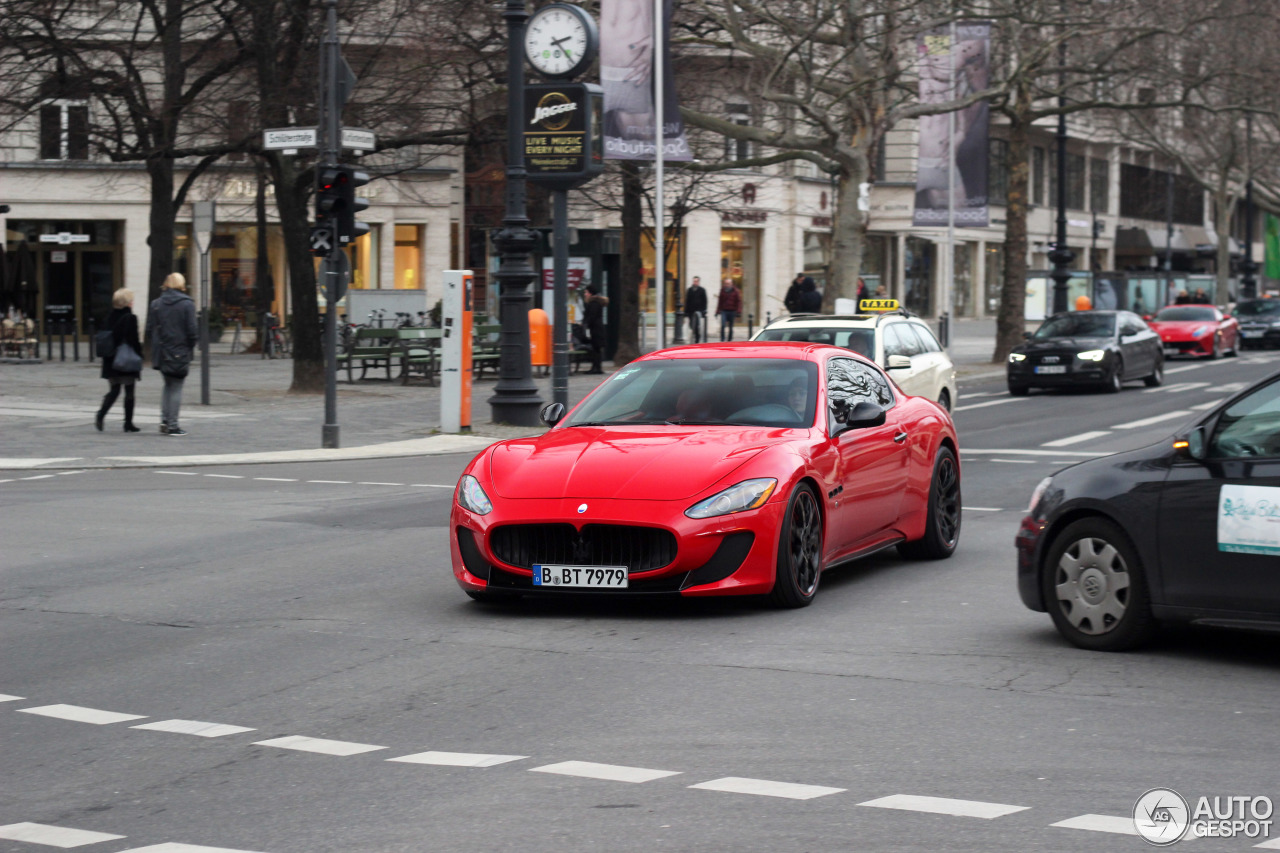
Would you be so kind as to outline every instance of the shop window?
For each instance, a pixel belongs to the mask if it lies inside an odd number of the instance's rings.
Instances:
[[[394,289],[423,289],[425,285],[423,281],[422,248],[425,226],[396,224],[395,229],[395,272]]]
[[[47,103],[40,107],[40,158],[46,160],[88,160],[89,145],[88,106],[84,101],[56,100]]]
[[[1098,158],[1090,158],[1090,211],[1100,213],[1107,213],[1109,206],[1109,164],[1107,160]]]
[[[370,232],[358,238],[345,249],[350,260],[351,272],[350,289],[376,289],[380,288],[379,263],[379,254],[378,250],[381,225],[370,224]]]

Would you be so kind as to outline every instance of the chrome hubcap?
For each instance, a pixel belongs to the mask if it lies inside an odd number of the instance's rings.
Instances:
[[[1085,538],[1072,543],[1063,553],[1056,568],[1055,587],[1059,608],[1070,624],[1084,634],[1100,635],[1115,629],[1124,617],[1129,597],[1130,577],[1125,562],[1114,546],[1102,539]]]

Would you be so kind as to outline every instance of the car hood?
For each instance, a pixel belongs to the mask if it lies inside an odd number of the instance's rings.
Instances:
[[[1074,352],[1107,348],[1113,341],[1108,338],[1080,338],[1056,338],[1040,341],[1029,341],[1019,346],[1016,350],[1026,353],[1070,351]]]
[[[1160,333],[1189,333],[1198,328],[1204,327],[1215,328],[1220,324],[1214,320],[1180,321],[1153,321],[1147,322],[1151,329]]]
[[[501,497],[514,499],[605,498],[669,500],[688,498],[705,490],[768,447],[794,440],[795,430],[698,427],[639,430],[614,427],[573,427],[552,430],[536,438],[512,440],[496,445],[490,457],[490,479],[495,492]]]

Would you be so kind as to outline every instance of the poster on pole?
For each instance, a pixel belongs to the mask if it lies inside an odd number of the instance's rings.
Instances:
[[[919,120],[917,184],[913,226],[947,227],[951,210],[957,227],[986,227],[988,223],[988,138],[989,106],[986,101],[980,101],[954,113],[955,152],[954,196],[949,206],[950,113],[922,116]],[[987,88],[990,74],[990,22],[959,22],[954,25],[955,38],[953,44],[950,25],[936,28],[920,36],[917,45],[919,60],[919,99],[922,104],[937,104],[960,99]]]
[[[601,0],[600,51],[601,84],[604,90],[604,135],[606,159],[633,160],[655,160],[655,115],[653,71],[655,34],[654,23],[654,0]],[[670,57],[669,38],[672,9],[671,0],[664,0],[664,17],[662,33],[664,106],[663,159],[669,161],[690,161],[692,157],[679,109]]]

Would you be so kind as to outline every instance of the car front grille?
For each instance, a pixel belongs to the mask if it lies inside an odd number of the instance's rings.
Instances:
[[[632,572],[644,572],[670,565],[676,559],[677,543],[675,536],[668,531],[647,526],[586,524],[579,533],[572,524],[548,524],[505,525],[495,528],[490,535],[490,548],[499,560],[509,565],[530,569],[535,565],[625,566]]]

